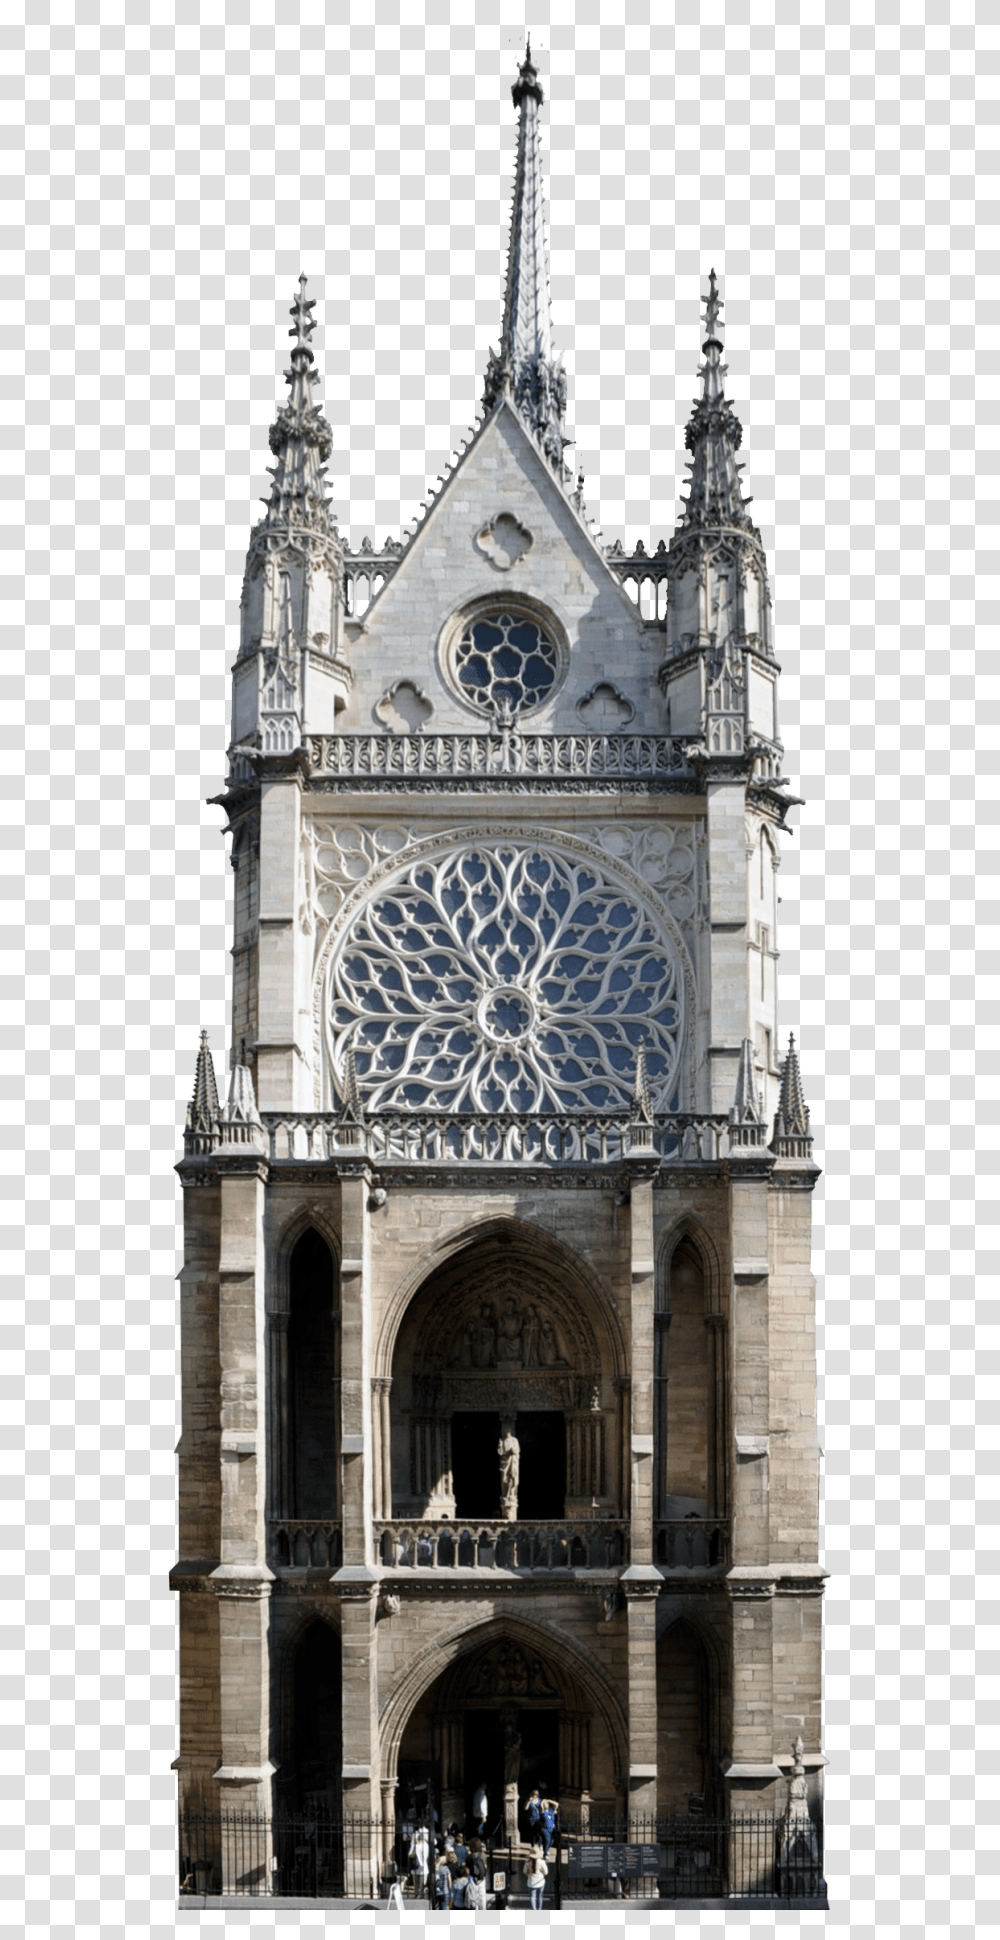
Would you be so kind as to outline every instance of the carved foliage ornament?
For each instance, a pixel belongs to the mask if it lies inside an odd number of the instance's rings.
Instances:
[[[653,911],[613,873],[552,844],[519,840],[459,845],[441,855],[416,855],[364,903],[332,956],[327,1024],[335,1085],[341,1094],[350,1050],[363,1100],[369,1108],[536,1112],[628,1109],[638,1046],[643,1042],[656,1109],[678,1109],[684,992],[675,949]]]

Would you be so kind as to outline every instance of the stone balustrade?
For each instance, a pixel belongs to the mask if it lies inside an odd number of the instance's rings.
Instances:
[[[517,1571],[620,1568],[629,1561],[629,1524],[613,1519],[571,1519],[548,1521],[456,1520],[395,1519],[375,1522],[377,1560],[384,1568],[444,1570],[472,1569]]]
[[[562,779],[568,781],[608,778],[654,779],[691,773],[679,740],[660,734],[596,733],[522,733],[514,728],[495,733],[323,734],[303,737],[313,774],[360,781],[397,776],[428,776],[440,782],[465,781],[476,776],[501,777],[505,775]]]
[[[342,1561],[342,1534],[340,1520],[294,1519],[271,1520],[273,1559],[277,1567],[332,1569],[340,1568]]]
[[[360,1156],[382,1164],[508,1164],[577,1165],[616,1164],[631,1156],[658,1157],[662,1163],[687,1163],[718,1160],[728,1154],[728,1120],[725,1115],[684,1113],[660,1116],[645,1124],[615,1113],[547,1115],[383,1111],[366,1115],[361,1123],[337,1113],[266,1112],[262,1115],[271,1160],[321,1161]]]
[[[707,1567],[728,1564],[730,1557],[730,1525],[727,1519],[689,1517],[676,1520],[657,1519],[654,1524],[654,1561],[659,1565],[671,1568],[686,1567]]]

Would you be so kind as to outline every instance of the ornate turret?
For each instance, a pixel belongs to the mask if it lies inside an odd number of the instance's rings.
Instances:
[[[790,1034],[788,1051],[782,1070],[778,1107],[775,1118],[771,1150],[780,1158],[812,1159],[812,1140],[809,1124],[810,1114],[804,1102],[799,1064],[794,1037]]]
[[[538,110],[545,99],[531,59],[530,41],[511,95],[520,115],[516,169],[513,195],[503,329],[499,354],[491,350],[484,387],[483,406],[489,411],[503,393],[509,395],[561,479],[564,473],[563,453],[568,440],[564,426],[567,392],[565,373],[552,348],[548,249],[545,228],[544,187]]]
[[[332,432],[312,395],[318,377],[309,340],[314,329],[314,300],[305,297],[306,279],[303,275],[291,309],[293,346],[286,378],[290,393],[270,429],[269,446],[276,460],[265,515],[251,535],[243,587],[240,655],[234,671],[233,742],[242,751],[260,749],[266,754],[290,754],[299,746],[304,730],[328,731],[350,694],[351,674],[341,650],[343,556],[341,542],[326,493],[325,465],[332,448]]]
[[[725,395],[720,328],[721,299],[713,269],[706,301],[700,395],[695,399],[685,435],[690,475],[688,497],[668,550],[667,658],[659,679],[670,704],[672,732],[691,737],[693,756],[736,758],[742,763],[753,754],[758,779],[772,779],[778,775],[781,749],[777,737],[769,591],[766,561],[760,536],[746,509],[752,500],[743,497],[736,454],[742,442],[742,427]]]

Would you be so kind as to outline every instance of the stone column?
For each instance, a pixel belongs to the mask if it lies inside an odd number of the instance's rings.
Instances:
[[[271,1312],[269,1317],[271,1410],[271,1444],[273,1465],[271,1498],[273,1514],[285,1521],[294,1515],[293,1458],[291,1443],[288,1342],[290,1315],[287,1311]]]
[[[269,1599],[272,1576],[266,1561],[266,1449],[267,1399],[263,1227],[266,1163],[261,1153],[248,1146],[223,1148],[219,1155],[221,1209],[219,1291],[221,1517],[220,1562],[211,1578],[219,1603],[221,1763],[215,1775],[222,1813],[270,1814],[273,1767],[269,1755]],[[270,1849],[266,1833],[248,1846],[222,1838],[223,1891],[268,1891],[270,1886]]]
[[[281,1110],[306,1103],[299,1095],[303,1074],[309,1075],[300,1053],[309,1049],[299,1044],[296,996],[297,902],[299,867],[301,781],[294,758],[269,760],[264,769],[260,795],[260,831],[258,977],[257,1095],[261,1110]]]
[[[633,1177],[631,1188],[631,1289],[632,1385],[631,1454],[632,1476],[631,1503],[631,1560],[634,1565],[651,1565],[653,1553],[653,1477],[654,1311],[653,1190],[651,1177]]]
[[[382,1859],[384,1868],[395,1859],[396,1820],[395,1809],[395,1799],[398,1782],[396,1778],[380,1780],[382,1831]]]
[[[655,1819],[657,1804],[656,1598],[662,1582],[658,1571],[650,1565],[632,1565],[621,1580],[627,1601],[629,1754],[627,1806],[630,1830],[634,1819]]]
[[[727,1332],[725,1316],[719,1312],[704,1315],[709,1344],[708,1516],[723,1517],[729,1513],[728,1464],[728,1428],[726,1404],[726,1350]]]
[[[370,1565],[370,1523],[374,1498],[372,1410],[370,1406],[371,1372],[370,1253],[368,1199],[371,1184],[367,1167],[361,1166],[341,1179],[342,1211],[341,1312],[341,1489],[343,1528],[344,1567],[363,1568]]]
[[[392,1519],[392,1472],[390,1394],[392,1384],[391,1377],[384,1376],[377,1379],[380,1429],[380,1448],[382,1519]]]
[[[342,1776],[345,1815],[377,1820],[380,1804],[375,1626],[378,1579],[372,1564],[370,1533],[374,1492],[369,1215],[370,1177],[366,1165],[353,1163],[342,1170],[341,1353],[341,1485],[343,1565],[331,1579],[341,1598],[342,1682]],[[378,1853],[364,1829],[355,1826],[347,1842],[346,1866],[352,1882],[347,1889],[351,1895],[367,1896],[377,1884]]]

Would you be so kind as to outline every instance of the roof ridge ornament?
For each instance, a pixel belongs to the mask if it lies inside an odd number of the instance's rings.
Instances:
[[[531,56],[530,39],[511,94],[519,115],[518,144],[512,204],[503,325],[499,351],[490,350],[483,395],[484,409],[489,413],[504,396],[513,403],[561,481],[565,477],[564,449],[571,441],[565,434],[567,383],[561,359],[556,356],[552,345],[549,254],[546,229],[539,115],[545,97]]]

